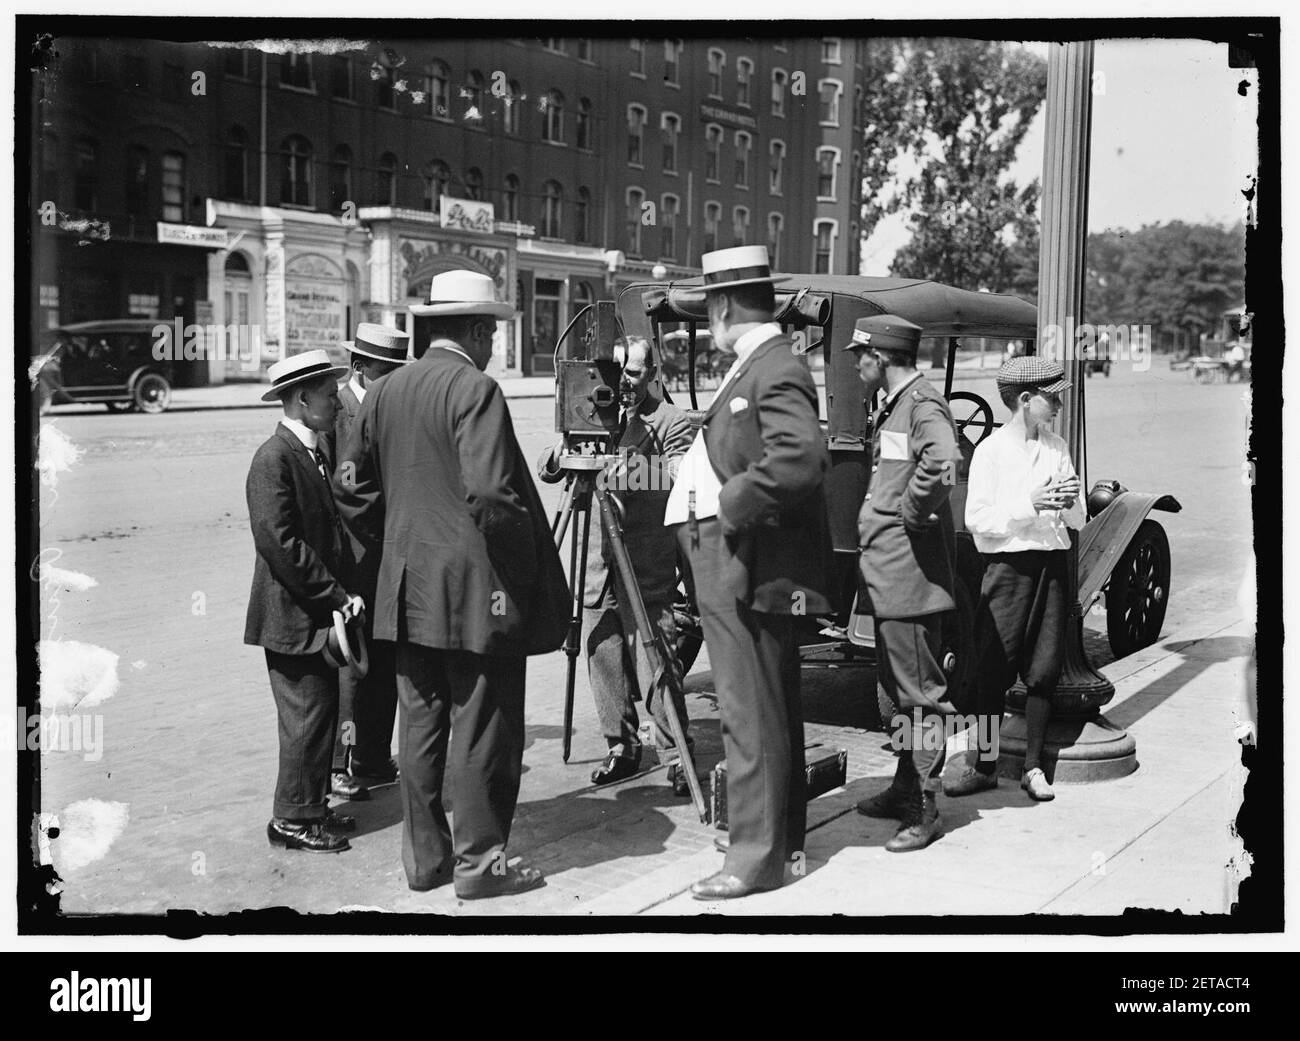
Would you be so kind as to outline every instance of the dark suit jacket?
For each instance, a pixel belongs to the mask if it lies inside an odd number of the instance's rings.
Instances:
[[[877,411],[873,419],[872,470],[869,489],[858,519],[862,574],[870,596],[873,616],[880,618],[910,618],[954,609],[954,530],[948,501],[956,476],[959,457],[955,429],[947,402],[924,376],[919,377],[891,402]]]
[[[338,396],[341,407],[336,417],[333,436],[334,458],[338,459],[347,443],[351,428],[360,409],[361,403],[351,385],[350,375],[348,380],[340,384]]]
[[[549,652],[563,643],[571,610],[568,588],[539,495],[516,439],[506,401],[498,383],[456,352],[431,348],[421,359],[385,376],[368,390],[345,449],[340,475],[353,463],[354,480],[335,479],[335,492],[348,528],[369,548],[382,545],[374,609],[374,636],[382,641],[402,638],[426,647],[513,656]]]
[[[373,622],[373,611],[380,560],[380,545],[368,547],[348,531],[350,548],[356,582],[355,593],[363,598],[366,606],[366,633],[370,636]],[[336,417],[334,430],[331,436],[332,457],[336,460],[334,475],[337,482],[342,476],[342,456],[361,405],[351,385],[349,381],[340,384],[338,395],[341,407]],[[367,395],[373,387],[373,382],[367,389]]]
[[[335,508],[329,482],[321,474],[312,455],[289,429],[280,424],[274,433],[255,453],[246,482],[249,517],[257,553],[246,621],[245,642],[287,654],[311,654],[323,648],[334,611],[349,601],[345,585],[351,571],[345,535]],[[329,465],[329,449],[325,438],[320,443]]]
[[[719,522],[731,559],[724,564],[728,587],[753,610],[774,614],[821,613],[832,609],[828,594],[832,552],[823,489],[829,458],[819,421],[817,390],[806,364],[792,352],[792,340],[782,334],[757,346],[734,376],[723,386],[706,414],[703,427],[709,459],[723,486],[720,495]]]

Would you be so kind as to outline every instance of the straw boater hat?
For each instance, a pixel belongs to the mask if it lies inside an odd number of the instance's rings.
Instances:
[[[403,331],[375,323],[359,323],[353,340],[343,342],[341,346],[352,354],[383,361],[400,364],[406,364],[409,335]]]
[[[509,303],[496,302],[493,280],[486,275],[467,270],[454,270],[435,275],[431,281],[428,303],[409,306],[411,313],[418,316],[486,315],[500,319],[513,317],[517,311]]]
[[[772,276],[766,247],[761,245],[732,247],[703,254],[701,259],[705,291],[757,283],[776,283],[788,281],[790,276]]]
[[[270,366],[267,372],[272,384],[270,390],[264,393],[261,400],[267,402],[278,400],[286,389],[298,384],[318,379],[328,375],[336,380],[349,371],[347,367],[334,365],[327,351],[323,349],[313,349],[284,359]]]

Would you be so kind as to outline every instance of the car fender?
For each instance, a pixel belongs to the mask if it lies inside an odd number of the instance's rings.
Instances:
[[[1106,508],[1084,526],[1078,540],[1078,604],[1082,613],[1089,609],[1110,577],[1112,570],[1136,533],[1142,522],[1153,509],[1176,513],[1181,511],[1181,505],[1173,495],[1166,493],[1148,493],[1126,490],[1119,493]]]

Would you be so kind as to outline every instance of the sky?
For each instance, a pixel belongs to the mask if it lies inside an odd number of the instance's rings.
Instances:
[[[1244,218],[1245,204],[1240,192],[1256,169],[1256,72],[1228,68],[1226,45],[1194,40],[1152,40],[1099,40],[1095,50],[1089,225],[1092,231],[1171,221],[1231,223]],[[863,248],[863,274],[886,274],[895,251],[909,238],[902,215],[883,221]],[[1040,108],[1010,173],[1022,185],[1041,173],[1045,114]],[[1046,58],[1047,45],[1027,42],[1026,47]],[[1236,87],[1244,78],[1251,84],[1243,98]]]

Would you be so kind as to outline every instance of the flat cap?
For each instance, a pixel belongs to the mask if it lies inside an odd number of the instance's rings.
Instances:
[[[1071,382],[1065,378],[1064,368],[1061,363],[1047,360],[1036,356],[1022,356],[1009,359],[1000,368],[996,377],[996,382],[999,386],[1018,387],[1026,389],[1038,389],[1047,393],[1057,393],[1071,386]]]
[[[915,357],[922,332],[921,327],[896,315],[885,314],[861,318],[856,321],[852,338],[842,349],[847,350],[866,348],[904,352]]]

